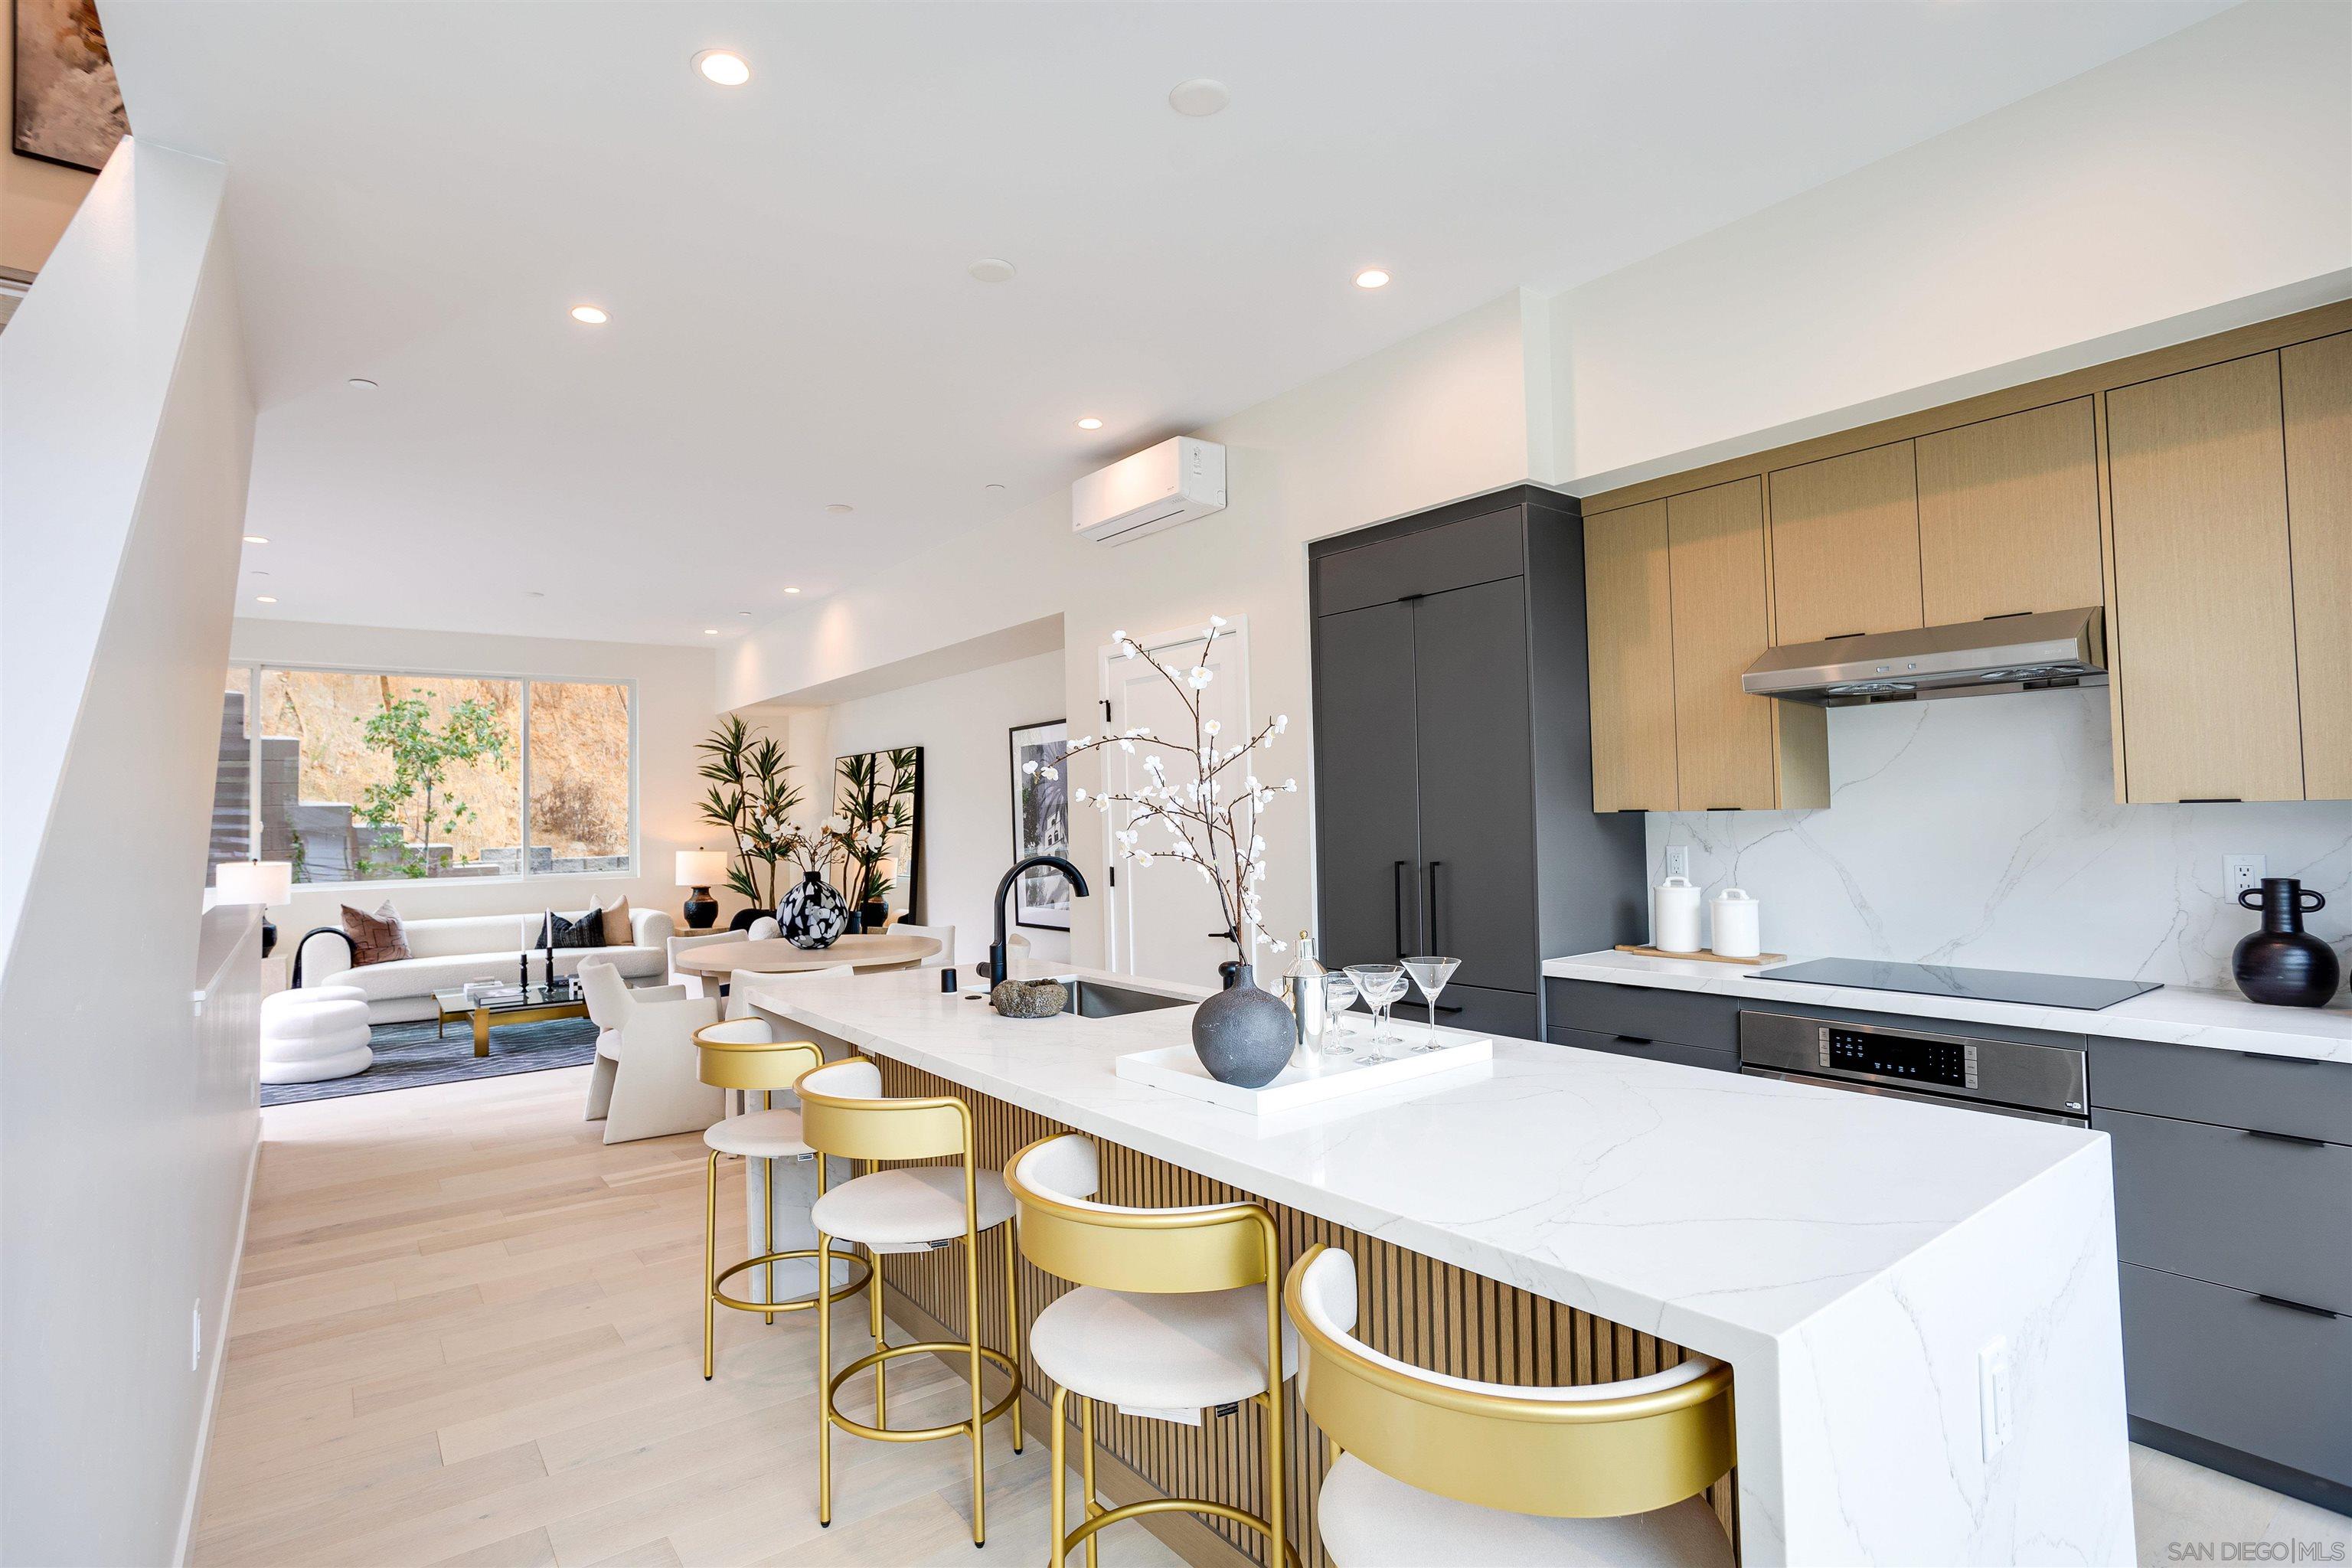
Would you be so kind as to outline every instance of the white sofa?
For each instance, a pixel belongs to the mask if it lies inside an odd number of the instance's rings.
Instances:
[[[353,968],[349,944],[339,930],[316,930],[303,937],[297,953],[302,988],[351,984],[365,996],[371,1024],[434,1019],[438,1016],[433,992],[459,987],[473,979],[515,982],[520,956],[527,946],[532,953],[531,979],[538,982],[545,973],[537,944],[543,924],[543,911],[530,914],[406,920],[404,923],[412,957]],[[667,962],[667,942],[675,929],[671,915],[658,910],[632,910],[630,945],[555,949],[554,961],[558,975],[573,973],[583,960],[611,963],[631,985],[662,984]]]

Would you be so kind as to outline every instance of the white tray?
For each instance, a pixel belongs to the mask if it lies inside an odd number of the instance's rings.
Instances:
[[[1116,1060],[1116,1075],[1252,1114],[1266,1115],[1327,1102],[1360,1092],[1371,1091],[1492,1060],[1492,1042],[1485,1037],[1461,1037],[1433,1052],[1412,1052],[1376,1064],[1360,1058],[1328,1058],[1317,1073],[1291,1065],[1266,1085],[1250,1089],[1212,1079],[1189,1044],[1120,1056]]]

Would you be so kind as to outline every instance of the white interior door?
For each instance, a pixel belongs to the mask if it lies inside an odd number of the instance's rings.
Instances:
[[[1216,893],[1195,871],[1161,858],[1148,868],[1113,856],[1109,863],[1116,870],[1109,951],[1112,969],[1141,976],[1195,984],[1214,984],[1217,965],[1234,957]],[[1112,733],[1144,725],[1178,743],[1179,752],[1162,759],[1171,780],[1192,777],[1180,748],[1190,743],[1192,724],[1181,697],[1145,658],[1125,659],[1112,652],[1106,658],[1104,697],[1110,704]],[[1207,662],[1214,676],[1203,693],[1202,714],[1221,723],[1221,742],[1229,746],[1252,732],[1247,702],[1246,627],[1237,621],[1222,629]],[[1147,782],[1140,748],[1133,755],[1110,747],[1104,752],[1103,786],[1113,791],[1135,789]],[[1198,661],[1201,636],[1198,632],[1149,640],[1145,646],[1181,673]],[[1113,831],[1125,821],[1118,805],[1109,812]],[[1166,835],[1157,828],[1139,847],[1151,847]]]

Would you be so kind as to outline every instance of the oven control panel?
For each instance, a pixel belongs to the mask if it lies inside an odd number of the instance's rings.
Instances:
[[[1818,1067],[1863,1073],[1881,1078],[1968,1089],[1979,1089],[1978,1045],[1973,1041],[1943,1037],[1900,1035],[1883,1031],[1826,1026],[1818,1027]]]

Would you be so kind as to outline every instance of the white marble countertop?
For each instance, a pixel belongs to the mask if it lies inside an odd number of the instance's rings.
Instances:
[[[2343,998],[2325,1008],[2282,1007],[2252,1003],[2237,994],[2167,985],[2097,1011],[2004,1003],[1798,982],[1758,981],[1753,968],[1702,960],[1672,960],[1605,951],[1549,960],[1542,966],[1545,976],[1703,993],[1784,1005],[1811,1004],[1860,1010],[2203,1047],[2224,1050],[2352,1063],[2352,1008]]]
[[[1998,1486],[1972,1484],[1960,1540],[1903,1510],[1901,1486],[1865,1504],[1827,1475],[1787,1470],[1822,1441],[1835,1405],[1839,1440],[1867,1443],[1906,1398],[1925,1401],[1895,1425],[1940,1451],[1919,1456],[1936,1486],[1950,1489],[1951,1449],[1976,1450],[1975,1350],[1990,1333],[2007,1332],[2025,1356],[2061,1355],[2052,1321],[2087,1312],[2091,1393],[2079,1410],[2053,1411],[2035,1442],[2012,1442],[2075,1478],[2105,1512],[2123,1488],[2123,1561],[2130,1558],[2107,1154],[2102,1133],[1498,1037],[1492,1063],[1281,1118],[1255,1118],[1116,1077],[1117,1056],[1189,1041],[1188,1006],[1107,1019],[1006,1020],[971,994],[942,994],[935,971],[744,983],[742,1002],[857,1047],[1368,1234],[1731,1361],[1741,1384],[1741,1465],[1748,1561],[2007,1561],[2011,1548],[1986,1530],[2046,1529],[2084,1547],[2083,1560],[2115,1561],[2111,1519],[2085,1528],[2008,1499],[1988,1510]],[[1809,1335],[1836,1340],[1841,1386],[1824,1386]],[[1842,1376],[1883,1357],[1889,1363],[1848,1390]],[[2020,1370],[2048,1387],[2079,1373]],[[1070,967],[1030,963],[1015,973],[1068,975]]]

